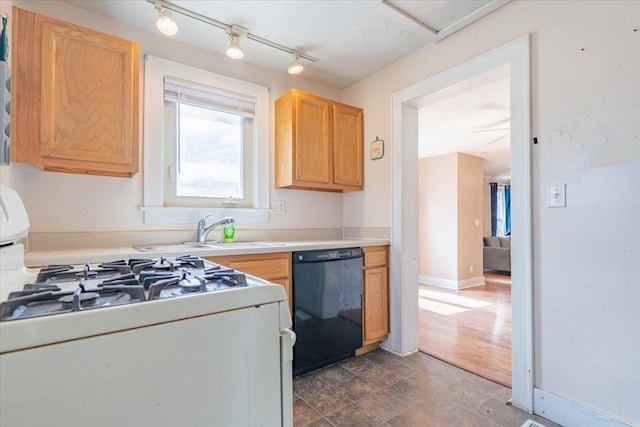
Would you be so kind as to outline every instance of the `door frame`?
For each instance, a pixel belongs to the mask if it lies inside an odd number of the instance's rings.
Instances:
[[[504,64],[510,64],[511,166],[512,250],[512,404],[531,412],[533,408],[533,342],[532,257],[533,250],[532,231],[532,193],[530,127],[530,38],[529,34],[484,54],[397,92],[392,95],[392,217],[390,263],[390,316],[391,332],[388,340],[384,342],[384,347],[398,354],[410,354],[418,349],[418,217],[418,102],[421,97]]]

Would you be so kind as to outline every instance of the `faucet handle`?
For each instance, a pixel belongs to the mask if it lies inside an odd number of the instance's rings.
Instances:
[[[214,213],[210,213],[206,215],[199,220],[199,224],[200,224],[204,227],[205,224],[207,219],[212,216],[216,216],[215,215]]]

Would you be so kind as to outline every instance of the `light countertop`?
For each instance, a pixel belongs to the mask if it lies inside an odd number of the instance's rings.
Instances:
[[[188,254],[203,257],[285,252],[371,246],[389,245],[389,239],[341,239],[337,240],[286,241],[276,242],[237,242],[229,244],[220,243],[209,247],[192,247],[177,245],[155,245],[148,251],[141,251],[133,247],[109,248],[94,248],[32,252],[25,252],[25,264],[29,267],[39,267],[51,264],[78,264],[104,262],[121,259],[138,258],[144,258],[173,257]]]

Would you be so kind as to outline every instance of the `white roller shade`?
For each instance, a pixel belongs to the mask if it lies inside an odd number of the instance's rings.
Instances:
[[[164,77],[164,99],[170,101],[186,103],[199,106],[235,114],[250,118],[255,118],[255,111],[256,99],[254,98],[221,89],[207,86],[196,83],[168,77]]]

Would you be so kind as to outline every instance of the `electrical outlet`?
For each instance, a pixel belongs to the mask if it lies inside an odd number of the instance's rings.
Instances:
[[[470,273],[473,273],[474,272],[474,268],[475,267],[471,266],[469,267]]]
[[[286,205],[285,201],[281,200],[277,200],[279,201],[273,201],[272,210],[271,208],[271,213],[275,215],[285,215],[286,211]]]

